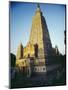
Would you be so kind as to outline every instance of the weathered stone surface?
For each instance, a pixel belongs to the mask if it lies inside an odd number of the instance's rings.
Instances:
[[[23,47],[21,42],[20,45],[18,47],[16,58],[16,59],[20,59],[23,58]]]
[[[44,16],[43,16],[41,11],[39,6],[38,8],[37,6],[37,9],[34,17],[33,18],[31,31],[30,36],[30,43],[34,44],[32,45],[37,44],[38,46],[38,57],[42,57],[45,58],[46,56],[51,54],[52,48],[52,47],[49,34],[46,22]]]
[[[29,42],[25,48],[24,49],[24,57],[34,57],[34,52],[35,54],[34,49],[34,45]]]

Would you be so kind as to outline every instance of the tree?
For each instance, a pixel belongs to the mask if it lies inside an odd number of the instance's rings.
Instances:
[[[14,54],[10,53],[10,63],[11,67],[15,67],[16,60],[16,56]]]

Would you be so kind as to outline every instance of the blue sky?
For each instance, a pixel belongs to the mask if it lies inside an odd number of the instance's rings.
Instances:
[[[16,2],[12,2],[11,4],[10,2],[10,52],[15,54],[16,56],[17,49],[19,44],[22,42],[22,45],[25,46],[26,46],[26,45],[29,40],[30,34],[32,22],[32,18],[35,14],[36,8],[37,8],[37,4],[35,3]],[[59,51],[63,54],[65,53],[64,44],[64,38],[65,22],[65,7],[64,5],[56,4],[40,4],[41,12],[42,10],[43,16],[44,16],[47,23],[48,28],[51,40],[52,45],[54,48],[56,44],[57,45],[59,49]]]

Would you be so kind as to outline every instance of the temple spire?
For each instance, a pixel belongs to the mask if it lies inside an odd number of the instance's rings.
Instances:
[[[41,4],[37,3],[37,8],[36,12],[41,12],[40,5]]]
[[[38,4],[37,2],[37,7],[40,8],[39,2]]]

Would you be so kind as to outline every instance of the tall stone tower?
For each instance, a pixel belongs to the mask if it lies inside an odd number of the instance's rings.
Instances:
[[[52,47],[49,34],[46,22],[44,17],[41,11],[39,4],[37,4],[37,9],[35,13],[35,16],[33,18],[31,31],[30,36],[30,43],[34,45],[37,44],[38,46],[38,57],[41,58],[46,58],[51,55],[52,51]]]
[[[30,70],[28,71],[37,72],[35,73],[40,72],[46,72],[46,62],[48,59],[48,58],[52,53],[52,47],[49,34],[47,26],[46,21],[41,11],[39,4],[37,4],[37,9],[35,13],[35,16],[33,18],[31,30],[29,42],[27,43],[26,47],[23,47],[21,43],[18,48],[17,55],[16,60],[17,58],[16,62],[17,66],[23,68],[23,67],[27,68],[27,71]]]
[[[21,42],[18,47],[16,58],[16,59],[20,59],[23,58],[23,47]]]

